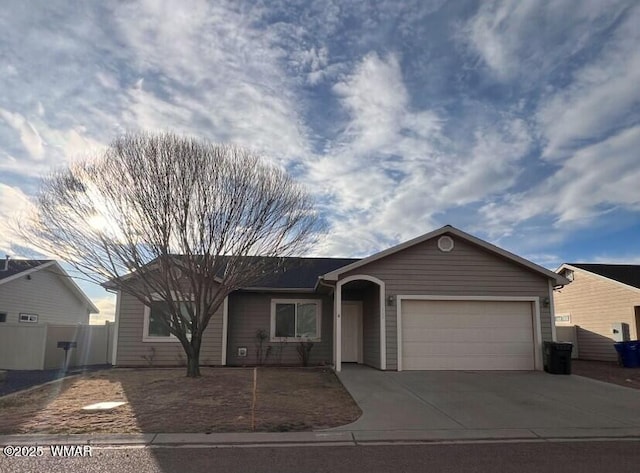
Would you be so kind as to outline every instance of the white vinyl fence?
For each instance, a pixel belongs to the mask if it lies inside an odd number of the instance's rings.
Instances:
[[[23,370],[60,369],[64,367],[65,353],[63,349],[58,347],[58,342],[76,342],[76,348],[69,349],[68,356],[68,367],[86,366],[110,363],[113,344],[113,339],[115,324],[108,322],[104,325],[62,325],[42,324],[34,325],[12,324],[1,324],[0,329],[0,369]]]
[[[557,341],[562,342],[571,342],[573,345],[571,358],[576,359],[579,357],[579,351],[577,331],[577,327],[572,325],[573,326],[564,326],[556,325],[556,337]]]

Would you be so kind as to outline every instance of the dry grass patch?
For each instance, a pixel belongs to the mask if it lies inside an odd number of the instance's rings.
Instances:
[[[0,433],[128,433],[151,432],[246,432],[252,430],[253,369],[202,369],[202,378],[192,379],[184,377],[184,369],[119,369],[90,373],[39,388],[24,394],[0,398]],[[266,368],[258,370],[258,400],[255,412],[256,430],[306,430],[340,425],[353,421],[361,414],[332,371],[323,369],[288,369]],[[83,406],[106,401],[125,401],[124,405],[105,411],[85,411]]]
[[[332,370],[324,368],[298,369],[294,368],[262,368],[257,371],[257,399],[255,413],[256,431],[297,431],[330,428],[354,422],[361,414],[360,409],[336,377]]]

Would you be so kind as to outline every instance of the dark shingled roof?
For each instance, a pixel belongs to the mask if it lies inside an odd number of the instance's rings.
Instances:
[[[337,269],[358,261],[358,259],[346,258],[314,258],[288,257],[281,259],[281,264],[277,271],[269,274],[261,281],[252,285],[253,287],[276,288],[297,288],[301,289],[306,288],[314,288],[317,282],[318,277]]]
[[[8,266],[8,270],[3,271],[5,263],[5,259],[0,259],[0,281],[15,275],[34,268],[54,260],[27,260],[9,259]]]
[[[633,287],[640,288],[640,265],[608,264],[594,264],[572,263],[567,263],[570,265],[617,281]]]
[[[308,289],[313,290],[316,286],[319,277],[325,274],[353,263],[360,260],[352,258],[286,257],[275,257],[245,256],[250,266],[253,261],[260,262],[264,269],[264,277],[245,289]],[[218,256],[223,261],[219,265],[218,274],[222,278],[225,267],[225,256]],[[173,254],[172,258],[178,260],[187,258],[186,256]],[[110,280],[102,284],[109,288]],[[153,264],[155,260],[147,264]]]

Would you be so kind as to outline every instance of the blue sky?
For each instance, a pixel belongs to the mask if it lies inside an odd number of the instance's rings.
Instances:
[[[115,136],[127,130],[171,130],[250,147],[285,167],[313,192],[332,230],[316,249],[316,255],[364,256],[449,223],[552,269],[564,262],[640,262],[640,5],[635,1],[440,1],[215,1],[70,2],[50,1],[11,2],[0,10],[0,183],[0,219],[12,219],[37,189],[39,176],[56,166],[95,155]],[[0,233],[0,251],[22,257],[29,246],[7,230]],[[82,285],[108,316],[113,312],[113,299],[96,286]]]

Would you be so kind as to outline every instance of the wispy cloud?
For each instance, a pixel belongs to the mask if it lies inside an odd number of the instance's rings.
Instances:
[[[90,323],[96,325],[101,325],[108,321],[109,322],[113,322],[115,319],[115,315],[116,303],[115,296],[111,295],[105,297],[93,298],[94,305],[101,311],[97,314],[92,314],[90,318]]]
[[[543,158],[556,159],[564,157],[574,149],[584,143],[599,141],[623,127],[637,122],[640,117],[637,105],[640,101],[640,51],[636,46],[640,41],[640,8],[633,9],[620,21],[620,25],[613,34],[611,39],[604,44],[596,60],[577,69],[573,74],[573,79],[567,87],[550,94],[542,102],[536,117],[544,135],[546,143]]]
[[[636,254],[629,254],[627,255],[614,255],[616,256],[599,255],[589,259],[589,263],[606,264],[623,264],[640,265],[640,255]]]
[[[0,217],[4,218],[35,189],[35,178],[51,168],[100,151],[115,135],[130,129],[172,130],[251,147],[289,170],[316,195],[324,218],[333,226],[330,234],[316,250],[317,254],[362,256],[450,222],[545,263],[567,251],[571,235],[586,229],[597,234],[600,224],[624,210],[631,226],[640,227],[640,205],[635,187],[639,176],[640,91],[639,8],[634,1],[585,0],[578,9],[570,2],[527,0],[472,2],[414,1],[286,2],[143,0],[125,3],[112,1],[75,5],[55,1],[24,5],[16,3],[0,11],[2,58],[0,112]],[[2,250],[22,243],[3,233],[0,239]]]
[[[20,188],[10,186],[0,183],[0,219],[3,223],[3,229],[0,233],[0,253],[5,254],[14,255],[13,250],[17,243],[23,244],[28,244],[28,242],[22,242],[15,230],[15,225],[20,216],[27,212],[30,206],[30,202],[28,197]]]
[[[439,156],[434,145],[440,138],[440,119],[434,111],[412,109],[409,95],[401,73],[399,58],[394,53],[381,58],[377,53],[368,53],[350,72],[334,85],[333,90],[347,116],[342,130],[322,157],[309,165],[309,179],[319,185],[324,182],[325,189],[333,198],[329,208],[334,217],[334,228],[331,240],[323,250],[329,252],[340,249],[359,254],[372,251],[383,241],[393,241],[415,232],[416,226],[431,226],[431,211],[411,202],[427,196],[430,190],[423,179],[427,176],[427,168],[436,169]],[[381,223],[395,213],[400,205],[404,215],[411,214],[414,219],[403,219],[391,227]],[[354,230],[363,233],[357,238],[353,238]]]
[[[6,124],[13,128],[18,135],[21,142],[24,148],[29,154],[31,158],[38,160],[42,158],[44,152],[42,139],[32,123],[18,113],[14,113],[0,108],[0,118],[4,120]]]
[[[580,149],[564,162],[561,168],[546,180],[540,183],[529,190],[506,197],[498,204],[492,202],[482,207],[482,212],[490,225],[497,229],[515,228],[521,223],[536,217],[543,216],[551,218],[548,229],[566,233],[566,226],[571,225],[574,230],[584,229],[595,219],[619,207],[635,211],[640,210],[640,195],[637,191],[637,184],[640,180],[640,163],[637,152],[640,145],[640,125],[623,131],[601,142]]]
[[[565,73],[581,61],[580,55],[593,48],[593,40],[605,37],[629,8],[630,3],[625,1],[586,0],[580,3],[580,9],[570,2],[530,0],[493,0],[480,3],[480,8],[468,21],[461,24],[457,36],[470,50],[475,64],[486,67],[493,76],[500,81],[518,80],[528,87],[539,80],[548,81],[552,75]]]

